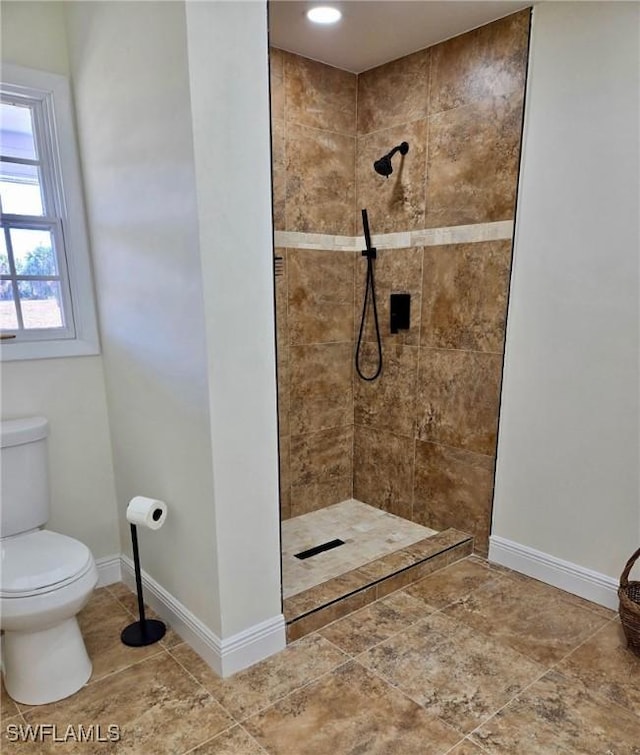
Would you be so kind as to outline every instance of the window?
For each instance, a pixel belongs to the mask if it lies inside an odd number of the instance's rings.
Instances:
[[[99,353],[84,215],[68,82],[64,77],[5,64],[2,70],[2,83],[0,91],[0,323],[3,359],[22,359]]]

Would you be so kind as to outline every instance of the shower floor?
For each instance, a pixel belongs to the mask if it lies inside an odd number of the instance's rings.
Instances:
[[[473,549],[473,537],[450,528],[439,533],[356,500],[350,499],[317,511],[284,521],[282,527],[283,606],[288,641],[293,641],[420,579],[470,554]],[[303,560],[296,558],[297,554],[336,540],[344,541],[338,547],[318,552]]]
[[[354,499],[350,499],[282,522],[282,532],[283,597],[287,598],[405,547],[437,534],[436,531],[404,519]],[[336,539],[343,540],[345,544],[303,560],[294,557],[298,553]]]

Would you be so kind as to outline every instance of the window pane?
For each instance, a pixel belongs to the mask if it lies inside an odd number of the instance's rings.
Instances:
[[[2,103],[0,111],[0,151],[3,156],[7,156],[33,160],[37,159],[34,136],[32,113],[30,108],[24,106]]]
[[[6,247],[4,228],[0,225],[0,274],[10,274],[10,268],[8,259],[8,255]]]
[[[18,164],[1,161],[0,166],[0,190],[2,205],[2,211],[6,213],[43,216],[43,201],[38,166]]]
[[[16,310],[13,295],[13,288],[10,281],[0,281],[0,329],[18,329],[18,324]]]
[[[58,275],[57,261],[51,232],[42,230],[10,228],[10,235],[17,275],[46,275]]]
[[[64,323],[62,313],[60,283],[56,281],[19,281],[18,286],[24,326],[26,329],[41,328],[51,328],[62,327]]]

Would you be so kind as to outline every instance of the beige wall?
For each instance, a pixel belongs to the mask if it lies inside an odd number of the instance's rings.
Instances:
[[[215,551],[220,593],[221,637],[226,638],[258,626],[265,637],[261,652],[267,654],[285,647],[284,624],[282,616],[279,537],[274,302],[271,201],[267,29],[267,7],[265,1],[187,3],[187,30],[192,123],[199,219],[199,240],[206,334],[210,431],[215,509]],[[245,664],[260,658],[245,658]],[[268,633],[264,621],[272,628]]]
[[[170,507],[166,525],[157,532],[140,532],[145,570],[224,641],[259,625],[261,633],[244,647],[222,648],[218,661],[223,674],[282,648],[284,639],[280,592],[275,363],[272,266],[266,6],[262,3],[97,3],[69,3],[68,36],[96,275],[122,542],[128,552],[129,538],[124,512],[128,500],[137,493],[163,499]],[[250,206],[252,223],[245,221]]]
[[[378,251],[376,281],[384,355],[382,376],[374,382],[361,381],[353,372],[353,351],[361,313],[366,264],[360,253],[295,249],[277,250],[285,258],[284,275],[277,280],[280,411],[283,516],[296,515],[353,496],[438,530],[453,527],[475,534],[478,549],[486,551],[489,531],[504,329],[511,251],[510,240]],[[357,76],[284,52],[272,50],[272,96],[276,227],[282,230],[349,235],[361,232],[360,208],[367,207],[373,234],[512,220],[514,213],[530,14],[526,11]],[[395,290],[412,293],[412,322],[408,333],[389,333],[389,295]],[[394,157],[394,172],[388,180],[375,174],[372,162],[405,139],[411,146],[406,158]],[[362,354],[366,374],[375,371],[375,335],[369,321]]]
[[[617,580],[628,557],[637,548],[640,535],[639,458],[639,231],[638,227],[639,187],[639,6],[635,3],[555,3],[537,5],[534,12],[523,157],[506,346],[506,354],[497,469],[493,534]]]
[[[69,71],[64,12],[64,2],[26,2],[22,0],[3,0],[0,4],[2,60],[66,76]]]
[[[6,362],[2,365],[2,418],[42,415],[49,419],[51,427],[49,446],[51,477],[52,512],[49,527],[79,539],[88,545],[96,558],[117,555],[120,551],[104,379],[101,356]],[[1,6],[2,60],[59,74],[69,74],[63,6],[55,2],[3,2]]]
[[[68,7],[68,39],[100,316],[122,549],[130,554],[130,538],[124,511],[132,495],[159,497],[170,507],[167,523],[159,532],[140,532],[145,571],[217,633],[221,631],[215,558],[214,508],[202,286],[190,110],[185,11],[182,3],[69,3]]]
[[[40,415],[47,417],[50,423],[49,450],[52,515],[47,525],[53,530],[77,538],[91,548],[95,558],[118,555],[120,551],[109,431],[102,365],[99,357],[80,357],[64,359],[29,360],[4,363],[2,369],[2,418],[9,418]]]

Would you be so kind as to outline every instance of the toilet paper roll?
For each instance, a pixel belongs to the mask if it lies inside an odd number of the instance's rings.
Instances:
[[[137,496],[131,499],[126,512],[127,519],[131,524],[143,526],[153,530],[157,530],[163,525],[167,515],[167,507],[165,503],[159,500],[149,498],[142,496]]]

